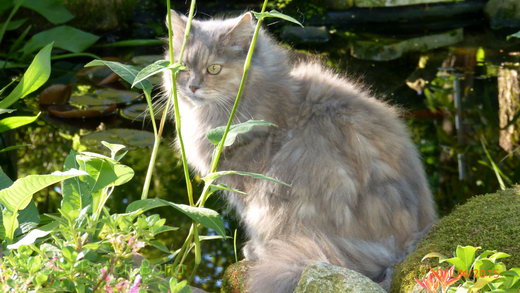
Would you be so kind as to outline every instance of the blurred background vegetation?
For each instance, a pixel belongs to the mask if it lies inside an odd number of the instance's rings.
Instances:
[[[415,142],[421,152],[440,215],[444,215],[473,195],[490,192],[520,182],[520,64],[520,43],[515,34],[520,28],[520,3],[516,0],[357,0],[327,1],[275,0],[269,6],[295,17],[306,26],[301,28],[274,21],[265,26],[283,45],[295,49],[296,54],[317,56],[328,66],[354,80],[364,83],[376,96],[402,108]],[[128,203],[139,198],[152,144],[150,117],[143,113],[143,97],[128,91],[129,87],[107,69],[99,68],[82,69],[84,64],[96,57],[144,65],[161,58],[164,36],[165,2],[156,0],[26,0],[19,6],[15,0],[1,0],[0,5],[0,86],[19,78],[32,58],[33,52],[53,40],[55,44],[51,78],[45,89],[16,104],[17,113],[33,115],[41,111],[40,119],[29,126],[2,134],[0,138],[0,147],[18,144],[28,144],[23,149],[0,153],[1,167],[13,178],[61,170],[64,158],[70,149],[100,151],[99,140],[129,145],[131,149],[123,161],[137,172],[134,179],[117,190],[109,204],[114,211],[123,211]],[[179,160],[173,149],[174,128],[169,124],[166,142],[161,148],[150,192],[150,197],[160,197],[176,202],[186,202],[184,182]],[[201,288],[212,289],[220,286],[220,275],[224,267],[234,261],[232,241],[208,241],[203,244],[204,263],[195,281]],[[260,1],[217,1],[198,1],[197,17],[205,18],[238,14],[259,7]],[[61,198],[56,187],[37,195],[36,201],[41,212],[55,212]],[[190,222],[170,210],[162,212],[171,225],[187,228]],[[178,247],[184,238],[182,233],[169,233],[161,240],[170,247]],[[230,236],[237,227],[232,211],[227,211],[227,226]],[[225,210],[223,201],[215,197],[208,207]],[[189,3],[174,0],[174,8],[184,13]]]

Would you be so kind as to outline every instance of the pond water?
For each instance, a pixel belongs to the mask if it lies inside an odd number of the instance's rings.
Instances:
[[[424,161],[429,180],[440,214],[445,215],[454,207],[473,195],[494,191],[500,188],[500,179],[506,187],[520,181],[520,153],[518,149],[518,128],[508,142],[498,115],[505,102],[499,100],[499,94],[507,84],[513,84],[515,76],[507,73],[520,71],[520,47],[517,41],[506,41],[505,35],[491,31],[485,23],[464,28],[462,42],[428,51],[405,53],[402,57],[387,61],[362,60],[351,56],[352,45],[359,40],[369,40],[378,45],[386,41],[375,36],[354,31],[334,30],[327,43],[301,44],[296,47],[301,54],[319,54],[327,65],[357,81],[364,83],[376,96],[402,108],[404,116]],[[118,112],[102,118],[82,119],[57,118],[44,110],[39,121],[17,131],[9,138],[13,144],[31,144],[27,147],[2,158],[3,162],[11,161],[7,172],[21,177],[31,174],[43,174],[62,169],[63,160],[71,148],[102,152],[91,133],[116,129],[129,129],[151,131],[151,124],[149,120],[123,118]],[[179,156],[172,149],[174,130],[171,124],[165,129],[166,139],[160,150],[149,196],[162,198],[181,203],[187,202]],[[208,290],[217,290],[223,269],[235,261],[232,239],[203,242],[203,262],[195,280],[197,285]],[[109,203],[110,209],[123,212],[128,203],[139,198],[151,151],[150,147],[132,147],[122,162],[132,167],[136,174],[132,181],[116,189]],[[84,94],[103,87],[89,86],[76,74],[87,60],[80,60],[74,63],[62,61],[55,62],[52,84],[72,82],[74,94]],[[185,217],[169,209],[158,210],[166,218],[168,224],[181,227],[181,231],[164,235],[161,239],[170,249],[181,247],[189,222]],[[40,211],[49,213],[56,212],[61,198],[54,187],[37,195],[37,203]],[[97,53],[128,60],[143,54],[160,54],[161,47],[114,52],[105,51]],[[151,143],[146,134],[137,133],[133,142],[129,137],[135,135],[125,131],[120,135],[124,140],[113,141],[117,134],[113,132],[102,139],[134,145],[146,146]],[[225,213],[228,234],[232,235],[237,226],[232,211],[226,211],[224,202],[216,197],[207,205]],[[36,113],[42,110],[35,99],[26,99],[26,111]],[[126,87],[116,81],[109,87],[122,88]],[[119,109],[128,107],[121,102]],[[196,186],[196,195],[201,186]]]

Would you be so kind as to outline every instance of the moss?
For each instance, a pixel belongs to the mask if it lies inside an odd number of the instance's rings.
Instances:
[[[250,264],[246,261],[241,261],[231,265],[225,270],[223,278],[223,282],[221,290],[222,293],[247,293],[246,284],[247,274],[248,268],[249,270]]]
[[[437,252],[451,257],[457,245],[465,245],[478,246],[483,249],[496,250],[508,253],[513,256],[503,260],[507,267],[520,267],[520,187],[515,188],[491,194],[476,196],[463,205],[459,206],[449,215],[440,220],[432,229],[432,230],[418,246],[415,252],[410,255],[405,261],[396,267],[391,292],[410,292],[416,284],[415,280],[424,276],[430,267],[438,266],[437,259],[429,259],[421,262],[422,257],[431,252]]]

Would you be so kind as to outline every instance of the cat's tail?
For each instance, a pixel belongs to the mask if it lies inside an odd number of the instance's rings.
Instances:
[[[355,270],[378,282],[387,290],[389,289],[391,274],[391,267],[398,261],[394,251],[386,245],[364,241],[353,241],[342,239],[331,240],[321,236],[310,237],[298,236],[287,239],[271,240],[266,246],[262,253],[249,270],[248,285],[249,293],[292,293],[296,286],[305,267],[315,262],[324,262]]]

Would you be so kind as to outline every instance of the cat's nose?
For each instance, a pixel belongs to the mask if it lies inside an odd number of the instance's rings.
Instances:
[[[199,86],[191,85],[190,84],[189,89],[194,93],[200,88]]]

